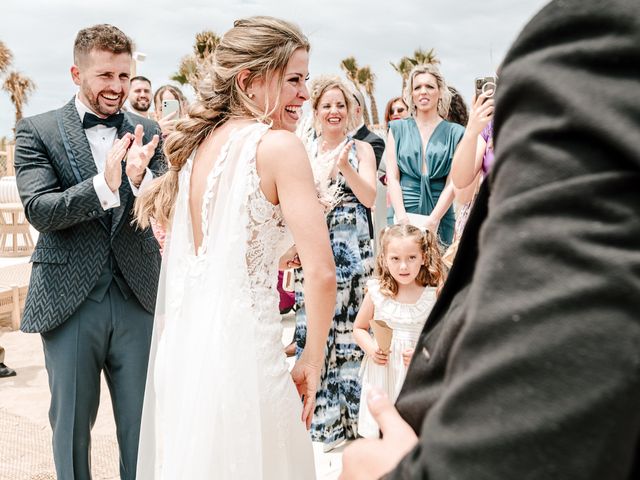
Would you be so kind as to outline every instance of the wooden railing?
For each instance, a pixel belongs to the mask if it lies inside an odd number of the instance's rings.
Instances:
[[[4,139],[0,139],[0,177],[7,176],[15,176],[14,160],[15,148],[15,142],[10,140]]]

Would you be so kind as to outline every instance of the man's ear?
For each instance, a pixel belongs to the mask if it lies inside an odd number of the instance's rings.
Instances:
[[[74,64],[71,68],[70,71],[72,79],[75,84],[79,86],[81,85],[80,74],[80,70],[78,66]]]

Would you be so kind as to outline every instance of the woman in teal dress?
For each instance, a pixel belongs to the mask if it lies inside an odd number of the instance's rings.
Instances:
[[[453,155],[464,133],[464,126],[446,121],[451,95],[441,74],[435,64],[416,65],[409,77],[406,96],[412,114],[409,118],[390,122],[388,145],[395,145],[395,149],[389,148],[387,155],[387,180],[392,205],[396,213],[396,223],[420,223],[418,226],[437,232],[440,240],[444,246],[450,245],[453,238],[455,219],[452,205],[454,197],[453,187],[449,180],[449,176]],[[407,213],[424,215],[425,217],[410,220]]]

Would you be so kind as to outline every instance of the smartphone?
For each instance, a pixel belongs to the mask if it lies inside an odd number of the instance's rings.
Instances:
[[[295,283],[294,273],[294,269],[288,269],[283,271],[282,289],[287,292],[294,292],[295,288],[294,281]]]
[[[475,89],[476,97],[483,93],[484,93],[487,98],[492,98],[495,94],[497,86],[497,77],[493,76],[486,76],[484,77],[479,77],[475,79]]]
[[[179,101],[177,100],[162,100],[162,118],[163,118],[174,112],[178,112],[179,110]],[[173,118],[177,118],[177,116]]]

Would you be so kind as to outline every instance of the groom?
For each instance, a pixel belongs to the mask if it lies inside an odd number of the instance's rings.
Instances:
[[[121,30],[109,25],[97,25],[80,31],[76,38],[71,76],[80,91],[62,108],[22,120],[17,126],[15,164],[18,187],[28,220],[41,233],[32,258],[33,268],[21,329],[25,332],[39,332],[42,337],[51,394],[49,417],[53,431],[53,446],[57,477],[66,480],[90,479],[90,432],[96,418],[100,395],[100,376],[103,371],[111,394],[120,451],[120,473],[123,480],[135,478],[140,421],[160,264],[159,247],[150,229],[141,230],[132,225],[132,207],[139,190],[164,168],[157,123],[119,111],[128,96],[133,43]]]

